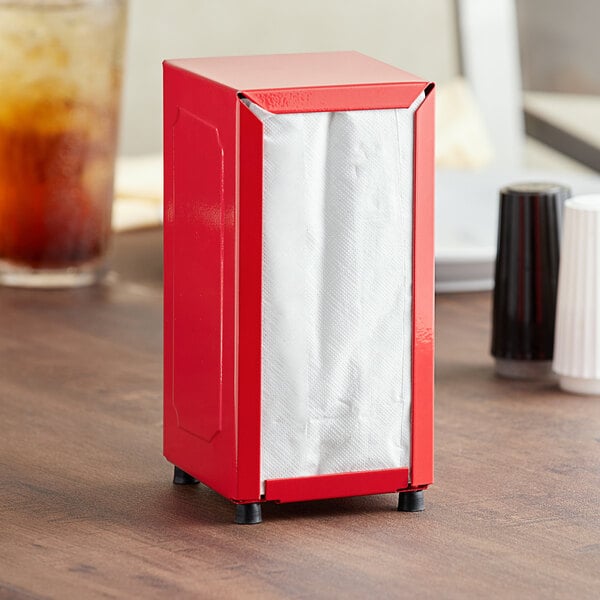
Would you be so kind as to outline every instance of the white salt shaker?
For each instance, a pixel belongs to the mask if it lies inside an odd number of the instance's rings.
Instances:
[[[565,206],[559,275],[553,369],[559,376],[560,387],[567,392],[582,394],[600,395],[600,194],[574,197],[566,202]]]

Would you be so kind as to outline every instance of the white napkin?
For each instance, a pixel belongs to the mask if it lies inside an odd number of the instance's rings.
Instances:
[[[114,231],[121,231],[156,226],[162,224],[163,180],[163,173],[162,154],[131,157],[121,157],[117,160],[115,176],[115,198],[113,209],[112,227]]]
[[[413,136],[414,112],[422,101],[422,96],[408,109],[274,115],[245,100],[264,125],[262,412],[262,480],[323,474],[406,467],[410,461]]]

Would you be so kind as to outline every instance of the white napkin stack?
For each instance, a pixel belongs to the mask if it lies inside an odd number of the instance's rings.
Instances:
[[[422,101],[422,96],[408,109],[274,115],[246,100],[248,106],[264,125],[262,421],[262,480],[405,467],[410,460],[413,137],[414,112]]]

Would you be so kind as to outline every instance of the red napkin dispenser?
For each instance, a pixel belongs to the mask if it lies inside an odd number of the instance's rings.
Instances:
[[[434,174],[434,84],[355,52],[324,53],[169,60],[164,63],[164,455],[175,467],[175,483],[203,483],[236,504],[236,523],[261,522],[261,504],[399,492],[399,510],[423,510],[423,490],[433,482],[433,316],[434,294],[433,211]]]

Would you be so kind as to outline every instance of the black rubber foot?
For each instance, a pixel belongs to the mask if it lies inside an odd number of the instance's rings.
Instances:
[[[174,472],[173,483],[177,485],[185,485],[198,484],[199,481],[175,465]]]
[[[258,524],[262,522],[262,518],[261,503],[252,503],[250,504],[237,504],[235,508],[235,524]]]
[[[424,502],[424,490],[417,490],[419,491],[400,492],[399,494],[398,511],[407,512],[418,512],[423,511],[425,507]]]

